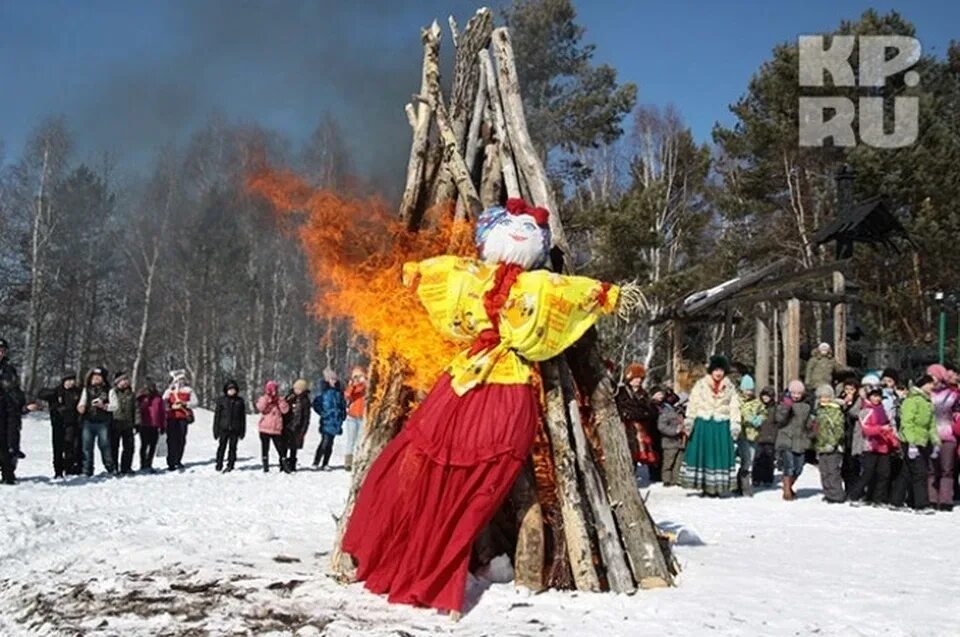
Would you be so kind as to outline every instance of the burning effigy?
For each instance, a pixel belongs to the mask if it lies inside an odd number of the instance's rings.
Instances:
[[[461,612],[467,571],[505,553],[512,556],[516,584],[537,591],[549,588],[626,592],[671,585],[677,569],[665,538],[659,533],[637,489],[626,436],[613,401],[613,385],[598,351],[594,324],[598,317],[643,304],[638,291],[573,275],[555,198],[527,130],[508,30],[494,27],[491,11],[482,8],[461,31],[451,22],[456,50],[449,102],[443,96],[439,80],[440,29],[436,23],[422,31],[424,50],[422,87],[407,111],[413,134],[406,184],[397,216],[378,198],[353,198],[311,187],[295,175],[265,170],[251,176],[247,185],[282,213],[298,216],[297,230],[320,294],[316,309],[327,317],[346,318],[368,344],[371,360],[371,393],[365,429],[354,458],[352,488],[339,527],[331,568],[342,581],[365,581],[368,588],[395,601]]]

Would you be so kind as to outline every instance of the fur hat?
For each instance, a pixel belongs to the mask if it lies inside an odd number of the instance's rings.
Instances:
[[[756,388],[754,379],[748,374],[742,377],[740,381],[739,387],[742,392],[755,391]]]
[[[722,369],[725,373],[729,373],[729,361],[725,356],[719,355],[714,355],[709,360],[707,371],[708,374],[718,369]]]
[[[834,399],[835,395],[834,389],[828,384],[824,384],[817,387],[816,392],[816,397],[819,399],[825,398]]]
[[[77,373],[73,370],[69,369],[65,370],[61,376],[61,382],[68,380],[77,380]]]
[[[639,363],[632,363],[625,369],[625,377],[628,382],[636,378],[645,379],[647,372],[645,366]]]
[[[798,379],[794,379],[789,382],[788,387],[788,391],[791,393],[796,393],[803,394],[806,390],[804,383]]]

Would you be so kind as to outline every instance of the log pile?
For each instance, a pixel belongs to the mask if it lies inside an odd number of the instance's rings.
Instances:
[[[521,474],[504,508],[478,540],[474,560],[481,563],[505,551],[513,554],[517,585],[536,591],[552,588],[631,593],[638,589],[671,586],[677,566],[648,512],[636,484],[626,436],[613,400],[614,387],[604,367],[593,330],[564,355],[540,365],[545,417],[527,469]],[[455,53],[449,101],[444,99],[440,75],[440,46],[443,33],[437,22],[422,30],[423,66],[420,90],[405,108],[412,131],[407,177],[398,212],[409,229],[423,229],[439,222],[443,213],[461,219],[475,218],[484,208],[517,196],[556,213],[556,199],[527,129],[510,35],[506,28],[494,28],[492,12],[481,8],[461,30],[451,17],[450,26]],[[403,384],[405,362],[396,358],[381,363],[371,372],[371,397],[366,426],[355,457],[350,496],[339,526],[332,559],[333,573],[346,582],[355,576],[351,558],[338,549],[358,491],[372,462],[401,426],[415,397]],[[559,214],[550,214],[555,268],[569,272],[568,247]]]

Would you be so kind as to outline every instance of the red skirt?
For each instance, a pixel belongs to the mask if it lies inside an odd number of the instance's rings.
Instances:
[[[481,385],[458,397],[451,388],[449,376],[444,375],[410,418],[403,430],[390,442],[371,467],[360,490],[342,544],[343,550],[352,555],[358,564],[357,577],[371,592],[388,595],[388,601],[453,611],[462,610],[472,543],[502,504],[528,456],[539,422],[539,405],[532,385]]]

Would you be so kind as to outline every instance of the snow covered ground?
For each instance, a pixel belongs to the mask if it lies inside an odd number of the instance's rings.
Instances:
[[[357,585],[342,587],[327,575],[328,553],[349,482],[345,471],[261,474],[256,434],[241,442],[239,470],[225,476],[214,473],[210,415],[201,411],[189,434],[184,473],[52,481],[49,445],[50,427],[41,416],[31,416],[24,425],[24,450],[28,456],[19,469],[21,485],[0,489],[0,635],[170,636],[189,635],[527,635],[886,635],[957,634],[956,612],[960,607],[957,562],[953,553],[958,519],[949,513],[930,516],[824,504],[820,500],[816,469],[809,467],[799,483],[799,502],[783,503],[776,492],[763,492],[753,499],[705,500],[675,489],[652,488],[647,503],[661,525],[681,531],[677,554],[685,569],[675,589],[642,592],[634,596],[552,592],[530,597],[516,592],[510,584],[490,584],[458,625],[428,610],[390,605]],[[315,426],[307,439],[310,454],[319,440]]]

